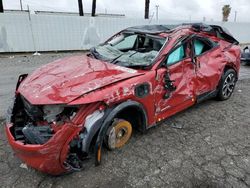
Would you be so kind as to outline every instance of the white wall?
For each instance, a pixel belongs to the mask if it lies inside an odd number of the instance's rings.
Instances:
[[[151,21],[142,19],[120,18],[115,18],[97,17],[93,18],[89,17],[69,16],[53,15],[37,15],[31,14],[31,16],[23,13],[21,14],[2,13],[0,16],[0,52],[15,52],[38,51],[49,51],[72,50],[78,50],[89,49],[90,47],[102,42],[115,33],[129,26],[151,24],[156,24],[156,21]],[[214,22],[210,24],[221,24],[230,30],[231,33],[242,43],[250,43],[250,23],[216,23]],[[182,23],[182,21],[162,20],[158,24],[175,24]]]

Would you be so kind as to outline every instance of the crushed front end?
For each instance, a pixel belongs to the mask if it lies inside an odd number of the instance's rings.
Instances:
[[[98,109],[99,104],[76,105],[72,106],[64,105],[33,105],[19,93],[17,91],[13,105],[8,111],[8,114],[6,128],[6,134],[9,142],[16,156],[18,157],[28,165],[38,170],[49,174],[56,175],[81,169],[83,162],[88,156],[88,147],[90,143],[86,142],[87,128],[85,128],[85,123],[88,123],[88,127],[92,126],[96,121],[101,118],[103,114]]]

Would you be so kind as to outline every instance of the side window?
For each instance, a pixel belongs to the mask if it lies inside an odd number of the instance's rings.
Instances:
[[[172,52],[169,55],[167,59],[167,62],[166,63],[168,66],[176,63],[177,62],[181,61],[182,59],[186,58],[185,47],[185,45],[181,45]]]
[[[198,39],[194,39],[193,46],[194,44],[194,50],[195,56],[198,56],[208,51],[213,48],[213,45],[208,41]]]
[[[125,49],[131,49],[133,48],[137,38],[137,35],[132,35],[125,37],[122,41],[115,45],[113,46],[120,50]]]

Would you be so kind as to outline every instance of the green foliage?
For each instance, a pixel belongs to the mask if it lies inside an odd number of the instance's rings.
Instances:
[[[223,20],[221,21],[226,22],[227,22],[230,14],[231,13],[231,9],[230,5],[224,5],[222,9],[222,12]]]

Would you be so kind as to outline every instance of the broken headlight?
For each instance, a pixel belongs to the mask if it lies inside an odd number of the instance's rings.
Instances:
[[[43,107],[43,114],[44,112],[43,119],[45,120],[49,123],[54,123],[59,121],[70,120],[74,117],[78,109],[77,107],[74,107],[62,105],[46,105],[44,106]]]
[[[32,104],[22,96],[21,97],[23,103],[24,109],[24,110],[31,120],[34,121],[42,120],[43,113],[41,109],[38,105],[34,105]]]
[[[44,120],[45,120],[49,123],[56,122],[58,118],[57,116],[63,112],[64,108],[63,106],[59,105],[46,105],[43,107],[44,117],[43,115]]]

